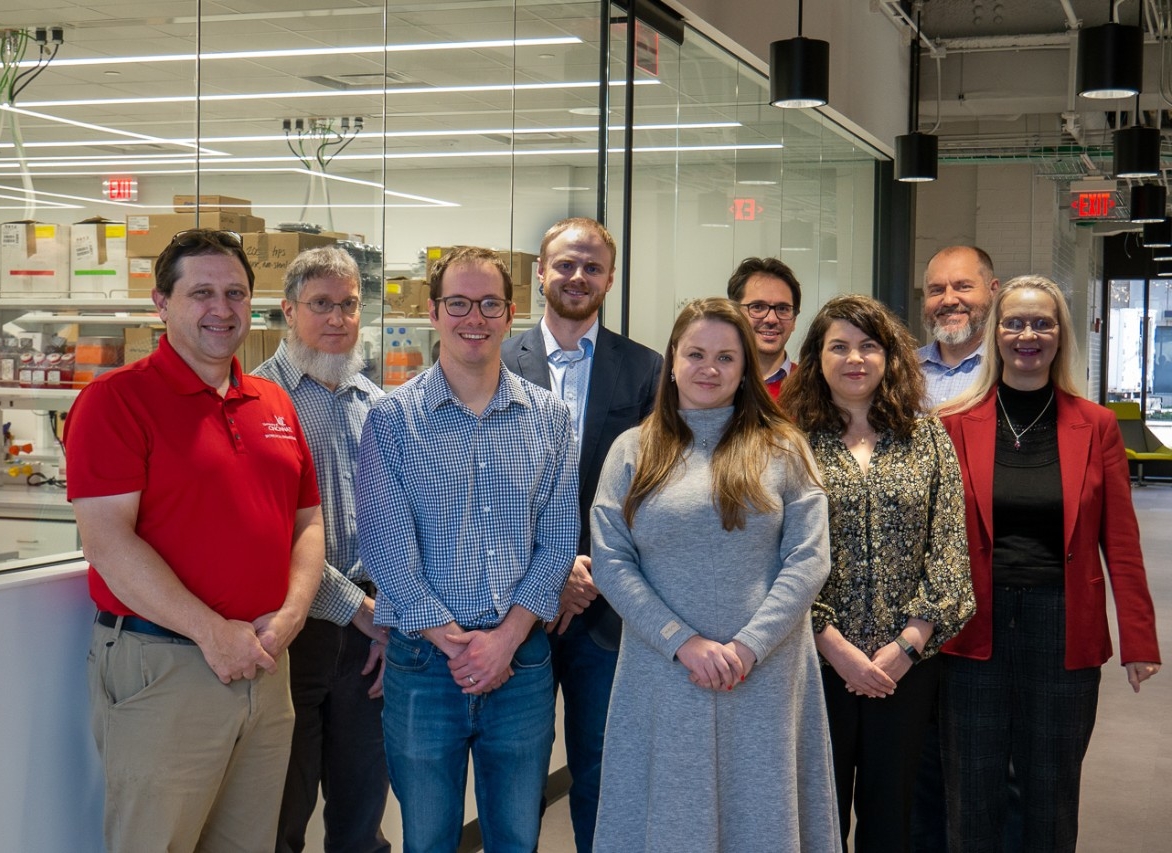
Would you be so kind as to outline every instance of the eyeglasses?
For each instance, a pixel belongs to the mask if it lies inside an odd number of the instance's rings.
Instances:
[[[438,298],[433,301],[443,304],[448,315],[455,317],[462,317],[469,314],[473,305],[477,306],[482,316],[487,319],[502,318],[512,301],[496,297],[491,297],[475,300],[460,296]]]
[[[770,311],[774,312],[779,321],[792,320],[796,313],[793,305],[786,303],[773,304],[759,301],[754,301],[749,303],[739,303],[745,309],[750,318],[759,320],[767,317]]]
[[[1021,334],[1029,327],[1035,335],[1048,335],[1057,330],[1059,324],[1055,320],[1044,317],[1040,317],[1029,320],[1017,317],[1008,317],[1002,319],[998,324],[1003,331],[1013,334]]]
[[[320,315],[327,315],[332,314],[334,308],[339,308],[344,316],[355,316],[365,307],[364,303],[352,297],[339,302],[332,301],[323,297],[319,297],[308,301],[295,301],[299,304],[307,306],[311,312]]]
[[[243,246],[240,234],[235,232],[212,229],[195,228],[182,231],[175,234],[171,240],[171,244],[184,248],[191,248],[202,245],[213,245],[224,248],[239,249]]]

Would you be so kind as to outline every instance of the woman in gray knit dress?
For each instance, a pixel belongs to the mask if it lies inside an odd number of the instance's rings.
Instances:
[[[625,623],[605,736],[600,804],[594,849],[598,853],[643,851],[828,852],[839,848],[830,748],[809,607],[828,575],[827,506],[803,438],[773,404],[755,367],[753,334],[739,307],[725,299],[704,299],[687,304],[673,327],[655,409],[642,426],[619,436],[606,460],[592,513],[594,580]]]

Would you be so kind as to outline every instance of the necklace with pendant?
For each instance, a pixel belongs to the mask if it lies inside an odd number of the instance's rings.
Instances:
[[[998,388],[997,395],[998,403],[999,403],[1007,425],[1015,440],[1014,445],[1014,450],[1020,450],[1021,444],[1020,438],[1036,425],[1048,409],[1054,398],[1054,393],[1051,389],[1051,394],[1044,407],[1030,424],[1020,431],[1015,428],[1008,414]]]

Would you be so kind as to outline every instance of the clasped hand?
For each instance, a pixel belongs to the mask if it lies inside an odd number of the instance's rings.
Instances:
[[[756,662],[756,656],[748,647],[736,640],[724,644],[696,635],[687,640],[676,653],[676,657],[689,670],[689,680],[699,687],[716,690],[731,690],[746,679]]]

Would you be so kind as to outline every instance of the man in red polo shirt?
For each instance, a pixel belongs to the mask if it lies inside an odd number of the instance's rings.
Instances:
[[[83,389],[68,417],[65,440],[69,463],[68,495],[73,504],[98,611],[89,658],[93,732],[104,764],[106,789],[105,840],[109,851],[272,850],[293,723],[285,649],[302,627],[325,565],[322,521],[312,457],[287,394],[272,382],[243,374],[233,354],[249,331],[253,274],[237,237],[224,231],[196,230],[178,234],[156,262],[155,304],[167,330],[157,353],[99,378]]]

